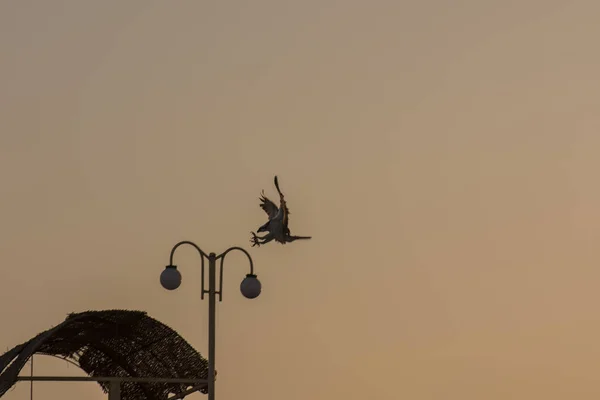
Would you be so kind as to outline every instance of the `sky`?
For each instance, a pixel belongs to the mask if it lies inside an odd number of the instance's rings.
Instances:
[[[259,298],[247,300],[238,291],[249,265],[242,254],[227,256],[223,299],[217,309],[216,398],[259,400],[354,400],[597,399],[600,395],[600,316],[597,311],[600,256],[595,248],[600,229],[599,145],[600,55],[598,48],[600,3],[592,1],[441,0],[161,1],[4,0],[0,4],[0,222],[0,250],[3,260],[0,345],[4,351],[63,321],[68,313],[115,308],[141,310],[176,330],[206,356],[208,302],[201,300],[199,259],[191,248],[175,254],[184,281],[177,291],[164,291],[158,282],[172,246],[182,239],[196,242],[205,252],[221,252],[232,246],[244,246],[252,255],[263,290]],[[250,248],[250,232],[266,221],[258,200],[261,189],[274,198],[273,176],[278,175],[289,205],[291,233],[314,236],[310,241]],[[70,398],[105,399],[96,383],[35,383],[34,398],[49,400]],[[35,361],[35,374],[84,375],[61,360],[40,356]],[[4,399],[29,400],[29,383],[19,383]]]

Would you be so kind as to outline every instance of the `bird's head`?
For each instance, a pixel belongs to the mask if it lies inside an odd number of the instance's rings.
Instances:
[[[258,228],[257,233],[266,232],[268,232],[268,228],[270,224],[270,220],[263,224],[263,225]]]

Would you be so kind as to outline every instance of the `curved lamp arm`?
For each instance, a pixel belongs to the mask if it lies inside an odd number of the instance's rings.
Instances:
[[[169,265],[174,267],[173,261],[175,252],[180,246],[184,245],[188,245],[196,249],[200,255],[201,261],[201,282],[202,288],[201,295],[201,299],[204,299],[204,295],[205,279],[204,274],[205,276],[205,258],[210,258],[199,246],[194,243],[190,241],[182,241],[174,245],[170,253],[170,258]]]
[[[188,245],[193,247],[197,250],[200,255],[202,259],[204,262],[204,258],[208,258],[208,255],[200,249],[200,247],[194,243],[190,241],[182,241],[178,243],[172,248],[170,255],[170,265],[173,265],[173,261],[175,252],[177,248],[183,245]]]
[[[220,259],[219,284],[219,289],[218,293],[219,297],[219,301],[222,301],[222,296],[223,274],[223,268],[224,260],[227,254],[233,250],[237,250],[243,252],[246,256],[249,262],[250,266],[250,273],[245,276],[250,277],[256,278],[254,271],[253,261],[249,253],[245,249],[235,246],[228,249],[216,257],[215,259]]]

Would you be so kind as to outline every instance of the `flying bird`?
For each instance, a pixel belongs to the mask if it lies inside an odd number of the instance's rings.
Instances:
[[[296,236],[290,234],[290,230],[288,225],[289,221],[289,210],[283,194],[280,189],[277,176],[274,176],[274,183],[279,194],[280,200],[280,204],[278,208],[276,204],[266,197],[263,190],[259,199],[261,202],[260,206],[266,213],[268,217],[268,221],[257,229],[257,233],[266,232],[268,233],[261,237],[257,236],[254,232],[251,232],[252,236],[251,241],[253,247],[265,244],[274,240],[282,244],[301,239],[311,239],[311,236]]]

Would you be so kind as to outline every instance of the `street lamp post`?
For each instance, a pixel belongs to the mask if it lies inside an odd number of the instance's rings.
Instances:
[[[240,247],[231,247],[219,255],[212,253],[206,254],[199,246],[192,242],[188,241],[181,241],[174,246],[171,251],[169,264],[161,274],[160,279],[161,284],[165,289],[172,290],[177,289],[181,283],[181,275],[173,261],[174,255],[177,248],[183,245],[188,245],[194,247],[200,255],[201,259],[201,272],[202,276],[201,281],[202,288],[201,293],[201,298],[204,299],[204,295],[208,293],[209,303],[209,339],[208,362],[209,366],[208,371],[208,400],[215,400],[215,337],[216,295],[219,294],[219,301],[222,301],[223,272],[223,264],[226,255],[233,250],[238,250],[242,252],[247,256],[250,266],[250,273],[241,281],[240,289],[243,295],[247,298],[252,299],[258,297],[261,291],[261,284],[254,272],[253,262],[251,257],[247,251]],[[219,291],[216,290],[216,261],[220,259],[219,278]],[[208,278],[208,289],[205,289],[205,259],[208,260],[209,277]]]

